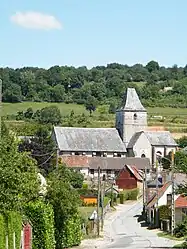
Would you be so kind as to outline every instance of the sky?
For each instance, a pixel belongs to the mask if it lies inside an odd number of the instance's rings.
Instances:
[[[145,64],[151,60],[157,60],[160,65],[169,66],[176,64],[182,66],[187,65],[187,32],[186,30],[187,18],[186,12],[187,8],[187,0],[80,0],[0,0],[0,7],[1,12],[0,21],[0,67],[12,67],[14,68],[28,66],[41,67],[48,68],[55,65],[86,66],[89,68],[99,65],[104,65],[114,62],[131,65],[138,63]]]

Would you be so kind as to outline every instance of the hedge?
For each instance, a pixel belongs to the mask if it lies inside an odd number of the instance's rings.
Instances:
[[[163,205],[158,208],[159,212],[159,218],[160,220],[169,219],[171,218],[171,210],[169,206],[167,205]]]
[[[75,214],[65,221],[64,224],[62,234],[62,248],[68,248],[73,246],[77,246],[80,245],[82,237],[81,220],[81,219],[78,213],[76,214]]]
[[[5,249],[5,239],[6,235],[5,226],[5,220],[3,215],[0,215],[0,249]]]
[[[125,190],[119,193],[120,201],[121,204],[123,204],[125,200],[137,200],[138,193],[138,189],[134,189],[130,190]]]
[[[38,202],[33,202],[26,205],[25,209],[25,213],[27,217],[30,221],[33,229],[33,249],[54,249],[55,247],[54,223],[54,215],[52,206],[41,201],[36,201]]]
[[[6,247],[6,237],[8,234],[8,247],[9,249],[13,249],[13,235],[15,232],[15,240],[16,248],[19,248],[20,246],[21,235],[22,225],[22,218],[20,214],[15,212],[7,212],[4,214],[0,214],[0,249],[5,249]]]

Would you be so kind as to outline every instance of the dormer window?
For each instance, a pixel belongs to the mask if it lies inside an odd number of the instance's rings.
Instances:
[[[134,116],[134,120],[137,120],[137,114],[135,112]]]

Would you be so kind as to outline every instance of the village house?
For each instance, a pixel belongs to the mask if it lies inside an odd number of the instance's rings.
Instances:
[[[182,221],[187,213],[187,200],[186,196],[178,194],[176,192],[174,197],[175,203],[175,220],[176,224]],[[169,181],[162,185],[162,184],[159,185],[158,194],[158,207],[159,207],[163,205],[167,205],[171,206],[172,185],[173,184],[171,180]],[[154,211],[156,207],[157,203],[156,189],[155,188],[151,195],[148,194],[148,201],[147,205],[148,217],[150,224],[154,224]],[[174,175],[175,181],[175,190],[177,190],[178,186],[187,182],[187,178],[186,174],[177,173]]]
[[[125,157],[131,157],[144,158],[148,158],[150,161],[153,168],[156,161],[156,154],[158,153],[162,156],[167,156],[173,149],[175,153],[177,146],[169,131],[156,132],[158,131],[148,131],[147,120],[147,111],[143,106],[140,101],[135,89],[133,88],[128,88],[124,98],[122,107],[116,111],[116,123],[115,128],[88,128],[66,127],[54,127],[52,137],[56,144],[58,157],[78,155],[76,156],[99,157],[114,157],[112,158]]]
[[[143,190],[143,178],[141,174],[138,169],[134,166],[125,165],[120,171],[117,177],[116,178],[116,185],[118,186],[119,190],[134,189],[138,189],[141,197]]]
[[[116,158],[112,157],[97,157],[75,156],[61,156],[60,158],[61,162],[65,163],[68,167],[79,170],[79,171],[85,175],[85,177],[88,176],[91,178],[97,178],[98,176],[98,167],[100,167],[100,176],[102,177],[105,175],[107,178],[116,179],[116,176],[118,176],[120,172],[124,167],[126,165],[130,166],[135,167],[139,170],[144,170],[146,167],[149,171],[151,168],[150,162],[148,158],[138,158],[120,157]]]

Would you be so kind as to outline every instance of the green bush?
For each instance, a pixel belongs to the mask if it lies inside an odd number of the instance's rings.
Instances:
[[[187,218],[185,218],[184,221],[178,224],[176,224],[176,226],[174,230],[174,233],[175,237],[179,238],[182,237],[186,237],[187,235]]]
[[[31,222],[33,229],[33,249],[54,249],[55,247],[54,226],[54,215],[52,206],[41,201],[36,201],[38,202],[33,202],[28,204],[25,208],[25,213],[27,217]]]
[[[88,184],[87,183],[83,183],[82,188],[84,189],[88,189]]]
[[[6,227],[7,225],[8,239],[9,249],[13,249],[13,235],[15,231],[16,248],[19,248],[20,244],[21,235],[22,225],[22,219],[21,215],[15,212],[7,212],[6,215],[6,223],[7,221]]]
[[[0,249],[5,249],[5,238],[6,234],[5,227],[5,220],[3,215],[1,213],[0,216]]]
[[[0,249],[4,249],[6,244],[6,235],[8,235],[8,247],[9,249],[13,249],[13,235],[15,232],[15,240],[16,248],[18,248],[20,247],[20,243],[22,226],[22,218],[20,214],[15,212],[7,212],[3,215],[2,213],[0,216]]]
[[[119,198],[120,196],[120,194],[123,193],[123,197],[124,201],[127,200],[137,200],[138,193],[138,189],[133,189],[131,190],[125,190],[119,194]]]
[[[133,190],[129,190],[128,193],[128,200],[137,200],[138,193],[138,189],[131,189]]]
[[[62,237],[62,243],[61,247],[58,246],[58,248],[68,248],[69,247],[76,246],[80,245],[82,237],[81,223],[81,219],[78,213],[70,217],[65,222],[63,226]]]
[[[161,205],[163,206],[160,206],[158,210],[159,210],[159,218],[160,220],[169,219],[171,218],[171,208],[170,210],[169,206],[165,205]]]

